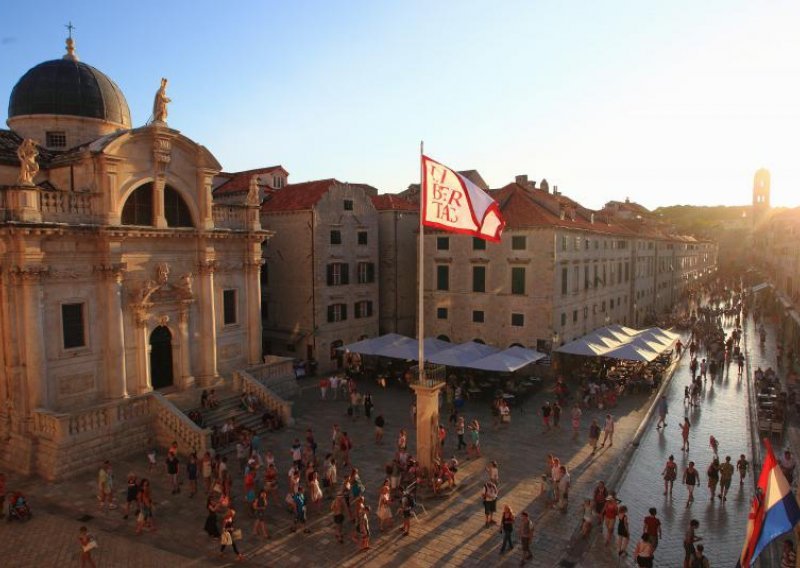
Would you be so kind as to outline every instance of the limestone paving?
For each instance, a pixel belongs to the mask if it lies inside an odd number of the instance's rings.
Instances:
[[[619,561],[615,546],[605,547],[601,538],[594,538],[589,553],[581,566],[589,567],[634,566],[633,550],[642,530],[643,519],[650,507],[656,507],[662,523],[663,535],[655,555],[655,567],[681,566],[683,556],[682,539],[689,522],[693,517],[701,523],[697,534],[702,536],[706,554],[712,566],[734,566],[741,552],[753,488],[753,456],[749,418],[747,412],[749,401],[747,382],[757,367],[777,369],[774,326],[767,324],[769,340],[765,346],[759,345],[756,324],[748,317],[742,346],[748,360],[745,376],[739,382],[735,364],[731,365],[720,382],[719,378],[712,386],[710,379],[701,397],[701,408],[687,409],[683,404],[683,387],[691,381],[688,356],[683,358],[667,391],[669,410],[667,429],[655,429],[657,417],[651,418],[648,429],[626,471],[618,496],[628,506],[631,531],[630,558]],[[739,485],[736,473],[726,502],[710,497],[705,472],[712,459],[708,437],[713,434],[719,441],[719,453],[721,461],[729,454],[734,463],[743,452],[752,464],[744,485]],[[695,502],[687,508],[685,487],[680,482],[682,473],[689,460],[694,461],[700,474],[700,485],[695,489]],[[664,497],[661,472],[669,454],[675,455],[679,471],[672,498]],[[692,425],[689,453],[680,451],[682,442],[678,424],[687,415]],[[776,455],[783,447],[783,440],[772,439]],[[593,537],[599,532],[595,526]]]
[[[568,419],[562,421],[561,428],[544,434],[536,410],[547,400],[555,399],[547,384],[513,412],[511,424],[493,428],[488,400],[467,401],[463,412],[468,419],[475,417],[481,421],[482,458],[468,460],[464,451],[455,453],[456,435],[449,427],[445,453],[457,455],[460,462],[456,490],[439,498],[422,489],[418,495],[419,508],[409,536],[403,537],[397,526],[381,534],[376,518],[372,518],[372,549],[359,553],[354,542],[336,543],[327,499],[319,511],[309,510],[309,534],[290,532],[291,517],[280,497],[271,500],[267,516],[271,539],[259,539],[252,534],[253,522],[242,502],[241,476],[234,458],[229,465],[234,475],[234,507],[238,509],[237,526],[245,531],[239,546],[246,556],[245,565],[362,566],[483,566],[518,565],[521,555],[519,546],[501,556],[499,527],[485,528],[480,495],[488,460],[498,460],[500,472],[498,513],[507,502],[517,514],[527,509],[535,523],[532,566],[557,566],[563,558],[580,519],[580,497],[589,493],[598,479],[606,478],[621,465],[627,447],[652,403],[653,395],[633,394],[622,397],[612,411],[617,421],[614,445],[592,456],[586,440],[591,418],[601,419],[607,410],[585,410],[580,438],[573,443]],[[168,562],[170,566],[216,566],[232,564],[235,558],[229,549],[223,559],[217,559],[218,542],[204,534],[205,497],[202,492],[189,498],[187,483],[180,494],[171,495],[163,467],[148,473],[144,447],[141,453],[113,463],[118,509],[102,513],[97,506],[95,474],[49,484],[39,480],[9,477],[8,488],[25,490],[35,514],[30,522],[0,524],[0,555],[14,566],[78,565],[77,530],[85,523],[101,544],[94,554],[99,566],[155,565]],[[291,464],[290,447],[294,438],[304,439],[306,428],[314,428],[320,459],[330,445],[331,425],[337,422],[354,440],[352,459],[367,487],[367,502],[375,514],[378,487],[384,479],[384,465],[392,459],[397,431],[402,427],[410,431],[409,447],[414,448],[410,391],[364,383],[359,388],[372,391],[375,406],[372,417],[383,413],[387,424],[383,446],[374,445],[372,424],[363,417],[349,419],[344,399],[321,401],[315,378],[303,380],[295,407],[296,425],[265,436],[261,446],[274,452],[280,475],[279,495],[286,490],[285,473]],[[152,479],[157,531],[135,536],[135,520],[121,518],[127,472]],[[569,468],[572,478],[571,498],[566,513],[545,509],[540,482],[548,451],[557,454]]]

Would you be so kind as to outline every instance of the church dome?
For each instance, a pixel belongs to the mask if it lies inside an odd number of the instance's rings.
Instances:
[[[62,59],[47,61],[37,65],[24,74],[14,87],[10,96],[8,115],[9,119],[19,116],[34,115],[58,115],[91,118],[113,123],[129,129],[131,124],[129,107],[121,90],[110,78],[97,69],[79,60],[71,53]]]

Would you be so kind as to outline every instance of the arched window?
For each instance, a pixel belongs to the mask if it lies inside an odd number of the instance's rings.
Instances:
[[[153,188],[152,183],[147,183],[137,188],[128,198],[122,210],[122,225],[128,225],[153,226]]]
[[[168,227],[193,227],[192,219],[187,205],[179,193],[170,186],[166,186],[164,192],[164,213]]]
[[[480,344],[485,344],[485,343],[482,339],[478,338],[476,338],[472,340],[474,341],[472,342]]]
[[[449,337],[445,335],[440,335],[436,338],[442,341],[449,342],[451,341]]]
[[[512,343],[509,347],[509,348],[514,347],[524,348],[524,346],[522,344],[518,343]]]

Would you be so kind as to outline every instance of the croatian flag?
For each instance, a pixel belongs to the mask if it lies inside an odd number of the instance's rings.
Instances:
[[[422,182],[422,217],[424,225],[462,234],[466,234],[492,241],[499,241],[505,223],[501,216],[497,202],[464,176],[426,156],[422,156],[423,177]]]
[[[757,494],[752,503],[748,521],[746,539],[737,568],[749,568],[766,546],[781,535],[791,531],[800,520],[800,509],[795,495],[780,468],[775,457],[769,440],[764,439],[767,453],[757,484]]]

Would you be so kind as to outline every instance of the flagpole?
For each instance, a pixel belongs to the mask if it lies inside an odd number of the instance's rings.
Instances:
[[[424,183],[424,167],[423,163],[424,147],[424,141],[420,141],[420,169],[419,220],[418,271],[419,276],[418,279],[418,381],[423,384],[425,378],[424,365],[424,240],[423,217]]]

